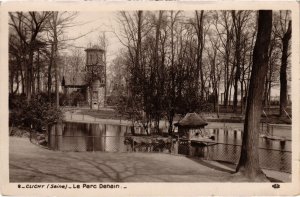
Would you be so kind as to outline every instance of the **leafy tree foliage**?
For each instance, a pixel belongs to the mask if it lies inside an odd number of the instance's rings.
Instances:
[[[62,114],[61,110],[53,106],[53,103],[48,103],[47,95],[43,94],[39,94],[32,98],[29,103],[26,101],[26,97],[23,95],[18,96],[14,96],[14,98],[10,98],[10,126],[19,126],[31,128],[40,131],[45,128],[49,125],[53,125],[62,119]]]

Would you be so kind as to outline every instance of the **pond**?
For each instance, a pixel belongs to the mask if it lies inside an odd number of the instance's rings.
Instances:
[[[215,143],[209,146],[203,146],[197,142],[195,137],[190,145],[185,139],[156,137],[155,138],[143,136],[137,137],[129,137],[131,133],[131,126],[115,125],[83,123],[65,122],[65,123],[56,125],[52,128],[48,137],[48,147],[53,150],[68,151],[92,151],[115,152],[160,152],[185,155],[199,157],[210,160],[220,161],[232,163],[237,163],[239,158],[241,147],[241,132],[233,129],[225,129],[221,128],[207,129],[206,130],[215,136]],[[272,169],[287,172],[291,172],[291,141],[286,141],[284,144],[277,141],[260,138],[259,141],[259,154],[261,166],[266,169]],[[143,131],[141,129],[134,131],[138,134],[143,134]]]

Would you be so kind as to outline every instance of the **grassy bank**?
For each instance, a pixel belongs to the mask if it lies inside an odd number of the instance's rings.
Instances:
[[[29,129],[25,128],[13,127],[9,127],[9,136],[20,137],[29,138],[30,134],[30,133]]]

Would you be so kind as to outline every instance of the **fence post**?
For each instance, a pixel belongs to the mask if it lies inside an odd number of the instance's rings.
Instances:
[[[51,137],[52,136],[50,136],[52,132],[51,131],[52,127],[49,126],[49,124],[47,124],[47,131],[48,137],[47,135],[48,140],[47,145],[50,150],[51,148],[50,143]]]
[[[55,137],[56,141],[56,150],[58,150],[58,137],[57,132]]]
[[[107,144],[107,139],[106,134],[103,136],[105,144],[104,148],[104,152],[107,152],[106,146]]]
[[[209,160],[209,146],[206,146],[206,160]]]
[[[132,152],[134,152],[134,138],[132,138]]]
[[[274,126],[272,124],[272,128],[271,131],[272,131],[271,135],[273,135],[273,130]]]
[[[173,138],[172,136],[171,141],[170,154],[172,154],[173,146]]]
[[[93,149],[93,153],[95,150],[95,143],[94,136],[92,136],[93,148],[92,146]]]

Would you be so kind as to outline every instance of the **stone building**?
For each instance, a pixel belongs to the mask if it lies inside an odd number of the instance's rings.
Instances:
[[[62,83],[63,90],[64,94],[69,95],[74,94],[74,92],[79,93],[84,97],[85,104],[90,106],[91,105],[93,109],[98,109],[105,106],[106,88],[106,67],[105,63],[104,58],[105,51],[97,46],[93,46],[93,47],[85,49],[86,55],[86,60],[85,71],[80,71],[71,73],[67,73],[63,76]],[[86,77],[92,73],[97,73],[97,77]]]
[[[87,95],[87,100],[90,105],[90,97],[92,96],[92,107],[93,109],[97,109],[105,106],[105,97],[106,92],[105,88],[106,88],[105,84],[106,80],[105,70],[106,70],[105,66],[104,57],[104,50],[96,46],[91,47],[93,48],[88,48],[85,50],[86,54],[86,68],[89,73],[94,72],[99,72],[100,76],[96,79],[93,79],[92,85],[90,87],[86,87],[88,88]],[[92,87],[92,90],[88,89]],[[90,94],[91,92],[92,94],[91,96]]]

